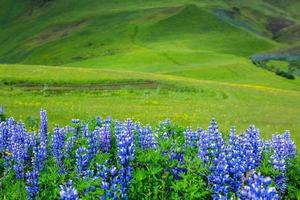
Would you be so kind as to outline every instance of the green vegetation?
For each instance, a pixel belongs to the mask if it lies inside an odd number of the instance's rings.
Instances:
[[[17,65],[0,65],[0,79],[2,83],[0,94],[1,104],[5,107],[7,116],[14,116],[19,119],[26,119],[29,115],[37,118],[36,111],[42,107],[48,110],[49,118],[54,124],[67,124],[71,118],[77,117],[84,119],[98,115],[105,116],[111,115],[113,118],[124,119],[131,117],[145,123],[152,123],[169,118],[183,126],[190,125],[196,127],[206,125],[210,120],[205,116],[214,117],[223,121],[220,125],[222,130],[229,130],[234,124],[241,131],[253,123],[261,129],[263,136],[269,136],[275,132],[282,132],[286,129],[290,130],[298,146],[300,139],[297,133],[300,129],[296,121],[300,120],[300,95],[296,88],[300,86],[294,84],[299,80],[289,81],[253,67],[249,69],[257,70],[257,75],[267,80],[268,76],[274,78],[274,86],[268,86],[268,81],[264,84],[257,84],[238,81],[227,82],[216,80],[205,80],[169,75],[162,75],[150,73],[118,71],[98,69]]]

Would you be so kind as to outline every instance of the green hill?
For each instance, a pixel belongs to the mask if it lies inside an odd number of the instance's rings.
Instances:
[[[233,55],[247,57],[253,54],[281,47],[285,45],[274,41],[270,37],[258,34],[248,29],[250,27],[258,32],[267,32],[267,20],[272,17],[281,17],[285,19],[281,12],[287,12],[283,9],[274,13],[274,5],[255,0],[251,5],[247,5],[247,1],[237,1],[237,3],[222,1],[184,1],[180,0],[170,1],[165,0],[159,1],[140,1],[136,0],[116,1],[90,1],[80,2],[72,0],[63,1],[59,0],[48,1],[42,5],[29,0],[12,2],[6,0],[2,0],[1,15],[0,19],[2,31],[0,36],[1,42],[0,59],[1,63],[15,63],[82,66],[105,67],[110,67],[116,63],[122,63],[121,69],[134,61],[136,65],[147,65],[146,68],[151,68],[153,61],[166,67],[173,67],[182,64],[187,66],[184,58],[191,58],[187,64],[192,66],[198,63],[193,57],[204,56],[209,53]],[[221,15],[216,14],[217,9],[223,9],[225,14]],[[182,58],[178,58],[176,53],[186,53]],[[296,24],[298,17],[289,16]],[[235,14],[232,9],[238,10]],[[258,17],[261,21],[255,21]],[[142,70],[148,70],[141,66]]]

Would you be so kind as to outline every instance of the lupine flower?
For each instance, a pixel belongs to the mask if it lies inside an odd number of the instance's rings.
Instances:
[[[88,181],[94,179],[95,172],[93,171],[95,170],[85,170],[87,171],[83,171],[83,176],[82,177],[83,179]]]
[[[69,182],[64,185],[60,185],[60,199],[63,200],[79,200],[79,196],[77,190],[74,188],[72,180],[69,181]]]
[[[78,175],[81,175],[87,170],[89,162],[89,158],[88,157],[86,148],[82,147],[79,147],[76,151],[76,156],[75,154],[76,160],[76,171]]]
[[[237,196],[239,196],[239,192],[242,186],[243,178],[246,173],[246,162],[241,148],[242,146],[242,138],[236,135],[234,128],[230,133],[228,143],[221,148],[221,152],[218,157],[213,159],[212,164],[210,168],[211,172],[209,179],[210,183],[212,184],[214,189],[214,193],[213,198],[218,199],[225,199],[229,198],[229,193],[233,193]]]
[[[106,122],[105,122],[102,127],[101,127],[99,131],[100,131],[99,134],[100,138],[99,136],[100,150],[103,152],[109,152],[111,147],[111,136],[110,123]]]
[[[79,124],[80,120],[78,119],[73,119],[70,121],[74,124]]]
[[[40,113],[40,138],[39,138],[41,143],[44,143],[45,146],[47,146],[48,138],[48,125],[47,114],[45,110],[41,110]]]
[[[283,134],[284,142],[284,146],[286,151],[286,155],[287,159],[288,159],[295,156],[296,154],[296,148],[295,144],[292,140],[290,134],[290,133],[291,132],[287,131]]]
[[[110,124],[112,122],[112,118],[113,117],[109,116],[104,120],[104,123],[106,123]]]
[[[153,148],[151,149],[156,149],[158,144],[155,137],[152,133],[152,131],[151,126],[147,126],[143,128],[141,127],[139,123],[137,123],[136,126],[136,130],[138,134],[139,138],[139,144],[140,148],[144,149]]]
[[[7,135],[8,130],[6,124],[6,122],[0,122],[0,153],[3,153],[5,150],[7,146],[7,141],[8,133]]]
[[[171,172],[175,180],[179,180],[182,179],[181,174],[185,174],[187,173],[187,169],[182,167],[180,167],[176,165],[177,166],[175,166],[171,168]],[[176,160],[178,161],[180,165],[184,165],[185,164],[184,159],[184,153],[182,152],[177,152],[171,151],[171,160]]]
[[[243,140],[241,137],[231,133],[229,137],[229,139],[228,144],[226,149],[227,155],[228,172],[230,176],[230,183],[229,183],[231,191],[238,195],[238,193],[242,186],[242,183],[243,179],[247,172],[247,162],[248,158],[246,158],[242,148],[243,148]]]
[[[64,154],[65,158],[68,158],[72,156],[72,150],[73,150],[76,139],[76,138],[74,135],[73,137],[69,137],[66,142],[64,148]]]
[[[87,124],[82,124],[82,137],[84,138],[89,136],[89,129]]]
[[[272,140],[267,140],[263,141],[263,151],[266,152],[271,153],[273,147],[272,146]]]
[[[47,115],[45,110],[41,110],[40,113],[40,122],[39,139],[39,143],[37,147],[34,147],[34,153],[35,157],[34,160],[34,164],[35,170],[39,171],[42,170],[42,169],[47,158],[47,152],[48,134],[48,124]]]
[[[173,134],[172,130],[170,130],[171,123],[169,119],[168,119],[165,121],[160,122],[160,123],[156,131],[158,133],[162,133],[162,137],[165,139],[169,139],[169,137]]]
[[[101,188],[105,190],[105,194],[100,198],[104,200],[109,199],[118,199],[118,193],[117,195],[118,190],[119,180],[118,174],[118,170],[113,166],[109,169],[104,165],[96,164],[98,172],[98,177],[102,179],[101,186]]]
[[[14,144],[13,135],[16,135],[15,126],[16,126],[15,122],[13,118],[10,118],[5,121],[6,122],[1,122],[0,125],[1,130],[0,131],[0,152],[2,151],[4,154],[4,159],[3,166],[6,171],[8,171],[12,168],[13,164],[13,155],[12,157],[13,151],[13,146]]]
[[[285,172],[286,168],[286,162],[292,157],[296,155],[296,148],[294,143],[291,139],[290,137],[290,133],[287,131],[282,135],[273,135],[272,138],[272,146],[274,150],[274,152],[272,156],[273,164],[275,168],[283,172]]]
[[[263,145],[263,143],[260,138],[260,134],[259,129],[258,129],[253,125],[252,125],[245,131],[247,132],[241,135],[241,136],[243,139],[242,144],[244,145],[240,148],[244,151],[243,153],[245,156],[246,161],[247,171],[250,171],[255,169],[261,164]]]
[[[230,176],[228,172],[228,165],[226,156],[225,152],[221,152],[220,154],[219,152],[218,158],[214,158],[213,161],[213,165],[210,167],[211,173],[209,176],[209,182],[213,185],[214,193],[213,198],[215,199],[224,198],[228,198],[228,197],[230,190],[228,183],[230,182]]]
[[[199,156],[205,163],[209,164],[211,173],[209,176],[209,182],[213,185],[214,191],[214,198],[220,199],[221,198],[228,198],[230,193],[233,193],[237,196],[239,196],[239,192],[242,186],[243,178],[247,172],[252,170],[259,166],[261,159],[262,143],[259,137],[259,130],[252,126],[246,131],[246,133],[239,136],[235,134],[235,129],[232,129],[230,134],[228,144],[224,143],[222,136],[218,131],[217,123],[212,119],[211,125],[208,129],[208,131],[200,134],[199,147]]]
[[[13,169],[17,178],[22,178],[25,176],[24,171],[24,167],[26,160],[27,158],[28,160],[28,155],[26,142],[27,138],[27,134],[25,130],[24,124],[17,124],[14,126],[13,133],[11,138],[12,144],[11,142],[11,147],[12,157],[14,161]]]
[[[88,154],[89,160],[90,160],[95,157],[96,153],[97,155],[98,147],[98,139],[100,136],[100,134],[97,128],[92,132],[87,132],[86,137],[87,137],[88,145],[88,151],[87,156]]]
[[[101,118],[102,117],[98,116],[96,118],[96,126],[100,126],[101,124]]]
[[[185,130],[184,134],[185,138],[185,144],[187,147],[191,147],[193,146],[192,142],[193,144],[192,140],[193,130],[192,131],[191,127],[189,127]]]
[[[196,147],[198,143],[200,136],[201,132],[202,134],[202,129],[198,129],[198,130],[194,132],[191,128],[192,127],[188,127],[184,133],[185,137],[185,143],[186,147]]]
[[[177,166],[173,166],[175,167],[172,167],[171,171],[175,180],[179,180],[182,179],[181,174],[185,174],[187,173],[187,169],[185,168],[181,168]]]
[[[275,169],[280,171],[279,175],[275,177],[275,181],[276,187],[278,190],[280,194],[284,194],[287,187],[285,175],[286,169],[286,163],[287,165],[289,159],[294,156],[296,155],[296,148],[294,142],[291,140],[289,131],[286,131],[284,134],[280,135],[276,134],[272,136],[272,143],[273,153],[271,157],[273,165]]]
[[[205,162],[204,163],[208,164],[214,159],[218,157],[218,156],[221,152],[224,145],[224,141],[222,137],[222,134],[218,131],[218,127],[217,123],[214,118],[213,120],[212,118],[211,124],[206,132],[205,131],[201,133],[200,132],[200,137],[198,145],[199,150],[198,154],[199,158],[203,160]]]
[[[185,147],[189,146],[193,147],[197,143],[199,148],[198,155],[210,171],[208,175],[209,184],[214,189],[213,199],[227,199],[231,198],[244,199],[278,199],[279,195],[284,196],[287,186],[287,181],[285,175],[290,158],[296,156],[296,148],[288,131],[281,135],[273,135],[272,141],[261,141],[258,128],[250,126],[245,133],[237,135],[235,129],[232,129],[227,143],[219,131],[216,121],[213,119],[209,127],[206,131],[199,129],[196,133],[189,128],[184,132],[185,140]],[[157,148],[156,136],[153,134],[150,126],[141,127],[138,123],[134,125],[132,121],[128,120],[124,123],[116,122],[115,131],[119,171],[114,165],[107,169],[105,165],[96,165],[98,171],[88,170],[90,161],[100,150],[108,153],[111,149],[111,119],[106,119],[102,123],[100,117],[97,122],[100,127],[96,127],[94,131],[90,132],[87,125],[80,124],[78,119],[74,121],[74,130],[75,136],[67,138],[65,143],[65,133],[64,129],[55,128],[51,145],[51,155],[57,160],[62,172],[65,158],[74,158],[72,154],[76,140],[87,142],[87,149],[83,147],[76,148],[76,170],[78,177],[88,181],[101,180],[101,186],[106,192],[100,199],[127,199],[133,172],[132,163],[135,156],[135,139],[141,149]],[[0,122],[0,158],[3,162],[5,176],[12,169],[16,178],[26,178],[27,199],[35,199],[39,191],[38,180],[39,173],[43,170],[47,156],[48,132],[48,125],[46,111],[41,110],[41,122],[38,136],[25,130],[24,124],[15,122],[13,117]],[[271,187],[271,179],[254,173],[261,163],[262,151],[272,154],[271,162],[278,173],[274,180],[276,188]],[[181,179],[181,173],[187,173],[187,169],[183,168],[184,160],[184,153],[174,149],[170,151],[163,151],[170,159],[178,161],[178,165],[166,170],[173,174],[175,180]],[[70,182],[60,187],[61,199],[78,199],[78,193]],[[173,139],[174,133],[169,121],[161,123],[157,131],[166,139]],[[83,190],[85,194],[96,189],[94,185]],[[66,132],[72,134],[71,128],[66,128]],[[33,167],[29,166],[32,159]],[[33,170],[25,173],[27,169]],[[133,131],[137,133],[136,138]],[[82,125],[82,132],[79,131]],[[33,159],[30,157],[33,153]]]
[[[33,133],[29,133],[27,134],[26,143],[28,149],[33,149],[37,144],[37,136],[35,132],[31,132]]]
[[[54,130],[51,147],[52,151],[52,154],[56,159],[60,168],[60,174],[64,173],[63,155],[64,139],[65,136],[64,129],[59,129],[57,126]]]
[[[133,169],[130,165],[130,160],[131,162],[134,158],[135,149],[134,140],[133,123],[131,120],[127,120],[127,122],[122,125],[122,129],[120,126],[120,122],[116,124],[116,132],[118,151],[118,156],[120,163],[121,167],[122,167],[120,171],[120,183],[121,197],[125,199],[127,198],[127,191],[130,185],[130,182],[132,178],[132,173]]]
[[[3,106],[0,106],[0,115],[3,115],[5,112],[5,110]]]
[[[38,171],[38,172],[42,170],[44,166],[46,159],[47,155],[46,154],[46,145],[45,147],[44,143],[40,143],[39,145],[33,148],[34,158],[34,170]]]
[[[5,115],[4,117],[5,111],[4,107],[0,106],[0,122],[5,120]]]
[[[245,185],[241,193],[241,199],[253,200],[261,199],[270,200],[274,200],[279,199],[279,197],[275,188],[274,187],[270,187],[270,185],[272,181],[269,177],[264,177],[259,174],[253,174],[248,178],[247,183],[246,187]]]
[[[66,134],[66,135],[70,134],[73,130],[74,129],[70,126],[65,126]]]
[[[79,137],[80,127],[80,120],[78,119],[72,119],[72,123],[74,127],[74,134],[76,139],[80,138]]]
[[[281,194],[284,194],[286,190],[287,186],[286,179],[285,175],[282,173],[278,175],[275,178],[275,183],[277,191]]]
[[[38,183],[38,171],[34,170],[31,172],[27,172],[26,175],[27,180],[26,181],[27,198],[28,199],[35,199],[36,196],[39,190]]]
[[[120,164],[124,166],[128,165],[130,161],[134,159],[135,147],[134,143],[134,139],[133,124],[131,120],[128,120],[127,122],[123,124],[121,130],[122,130],[121,133],[117,134],[116,135],[117,139],[118,153],[118,157],[120,161]],[[117,130],[119,129],[117,126]]]
[[[121,168],[119,173],[120,175],[120,190],[122,199],[127,199],[128,197],[128,193],[127,193],[130,186],[130,183],[132,179],[132,174],[133,170],[132,166],[128,165],[126,168],[125,166]]]

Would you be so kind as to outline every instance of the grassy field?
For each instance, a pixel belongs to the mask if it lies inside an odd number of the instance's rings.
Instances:
[[[71,118],[88,118],[99,114],[104,117],[108,115],[122,119],[129,117],[151,124],[169,118],[179,124],[206,127],[211,117],[215,117],[221,122],[220,127],[227,132],[232,125],[236,125],[239,131],[243,131],[250,123],[260,127],[264,136],[290,129],[299,149],[300,143],[300,91],[300,81],[298,77],[294,80],[288,80],[262,69],[258,68],[250,62],[249,56],[263,52],[270,52],[299,45],[295,32],[288,31],[297,29],[300,19],[297,9],[300,5],[291,0],[280,6],[280,2],[255,0],[250,4],[246,1],[235,1],[153,0],[149,1],[133,0],[93,1],[58,0],[35,6],[31,1],[18,0],[13,2],[8,0],[0,0],[0,19],[0,58],[0,95],[0,106],[5,107],[7,114],[23,120],[30,116],[38,117],[39,108],[47,108],[52,126],[57,123],[62,124],[69,122]],[[275,18],[292,25],[283,31],[278,30],[275,25],[269,23]],[[279,34],[279,40],[274,39],[274,34]]]
[[[300,127],[296,122],[300,120],[300,93],[296,89],[296,85],[291,84],[289,90],[285,84],[282,88],[278,83],[275,87],[248,83],[225,82],[195,79],[171,75],[164,75],[149,73],[83,68],[57,67],[16,65],[0,65],[0,79],[2,83],[0,93],[0,102],[6,108],[8,116],[14,116],[18,119],[26,119],[29,115],[38,118],[38,112],[41,107],[47,109],[51,124],[66,124],[73,118],[87,119],[99,115],[103,117],[110,115],[114,118],[120,119],[133,118],[144,123],[156,124],[161,120],[168,118],[183,126],[191,125],[195,128],[207,126],[211,117],[216,117],[220,122],[220,129],[227,133],[231,126],[236,125],[238,131],[243,131],[249,124],[254,124],[260,128],[263,136],[269,136],[276,132],[282,132],[287,129],[291,131],[294,139],[299,143],[300,139],[296,133],[300,131]],[[275,76],[279,83],[282,78]],[[261,76],[266,76],[263,70]]]

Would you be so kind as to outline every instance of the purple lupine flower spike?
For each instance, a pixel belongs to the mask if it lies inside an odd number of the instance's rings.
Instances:
[[[270,187],[271,181],[272,180],[268,177],[264,177],[259,174],[253,174],[248,178],[247,183],[246,187],[245,185],[241,193],[241,199],[244,200],[253,200],[260,199],[271,200],[275,200],[279,199],[279,197],[275,188],[274,187]]]
[[[38,171],[34,170],[31,172],[26,173],[26,178],[27,178],[26,182],[27,198],[28,199],[35,199],[39,190],[38,183]]]
[[[110,123],[106,121],[103,125],[99,130],[99,136],[100,150],[103,152],[109,152],[111,147],[111,132]]]
[[[52,154],[55,158],[60,168],[60,174],[63,174],[64,172],[64,166],[63,159],[64,155],[63,154],[64,142],[65,134],[64,129],[59,129],[57,126],[54,130],[51,147],[52,153]]]
[[[63,200],[79,200],[79,196],[77,190],[74,188],[72,180],[70,180],[67,184],[63,185],[60,185],[60,199]]]
[[[89,161],[89,157],[88,157],[86,148],[82,147],[78,147],[80,148],[77,148],[75,158],[76,156],[76,171],[78,175],[83,175],[86,170],[88,169]]]

